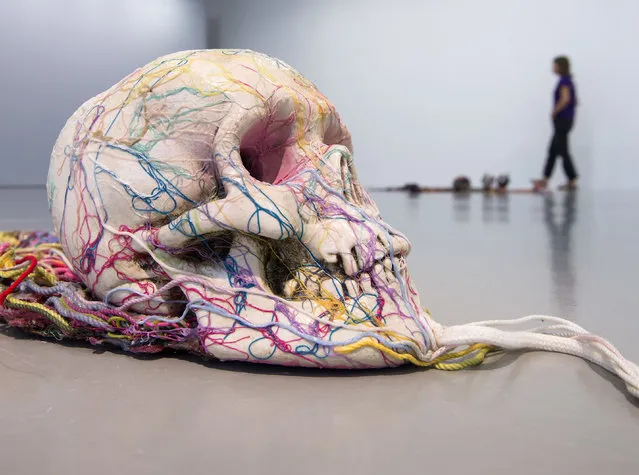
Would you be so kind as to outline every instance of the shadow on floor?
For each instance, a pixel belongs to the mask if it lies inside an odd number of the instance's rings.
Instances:
[[[115,346],[107,345],[94,346],[87,342],[76,340],[66,340],[58,341],[26,333],[18,329],[0,324],[0,334],[19,340],[34,340],[47,342],[60,345],[69,348],[77,348],[90,349],[96,354],[111,353],[125,356],[144,361],[171,358],[191,362],[213,369],[224,371],[240,372],[244,373],[301,377],[353,377],[386,376],[401,374],[409,374],[425,370],[415,366],[406,365],[394,368],[372,369],[361,369],[355,370],[343,369],[287,367],[265,364],[249,363],[229,361],[225,362],[195,354],[169,349],[159,353],[149,354],[134,353],[125,351]]]

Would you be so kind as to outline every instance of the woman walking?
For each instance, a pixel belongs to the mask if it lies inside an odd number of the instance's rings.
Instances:
[[[559,78],[554,94],[554,103],[552,114],[554,133],[550,143],[548,155],[545,166],[542,179],[533,181],[535,191],[544,191],[552,174],[557,157],[561,155],[564,170],[568,180],[567,184],[562,186],[561,189],[570,190],[576,189],[578,176],[569,151],[568,136],[573,126],[577,101],[576,90],[570,69],[570,63],[568,58],[560,55],[553,60],[553,71]]]

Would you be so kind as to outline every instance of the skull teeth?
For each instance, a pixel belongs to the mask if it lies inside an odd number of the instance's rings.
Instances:
[[[328,278],[323,280],[320,284],[321,296],[324,297],[331,297],[340,300],[344,297],[340,294],[341,288],[341,284],[336,279]]]
[[[366,274],[363,274],[360,279],[359,283],[361,288],[364,293],[368,293],[371,294],[375,293],[375,289],[373,287],[370,275]]]
[[[397,266],[398,270],[403,271],[406,269],[406,260],[404,256],[400,256],[400,257],[395,258],[395,263]]]
[[[351,253],[345,253],[341,255],[343,267],[347,275],[352,276],[358,272],[359,268],[357,264],[356,259]]]
[[[299,281],[295,279],[291,279],[291,280],[286,281],[284,285],[283,293],[286,298],[292,298],[298,289],[299,287]]]
[[[348,296],[355,298],[361,293],[359,287],[358,283],[353,279],[346,279],[345,284]]]
[[[380,262],[376,263],[373,269],[373,278],[375,282],[376,278],[378,283],[387,284],[386,277],[386,275],[384,271],[384,268]]]
[[[336,277],[341,273],[335,270],[332,277],[329,269],[319,270],[309,274],[307,269],[295,271],[293,277],[283,283],[283,296],[288,299],[311,299],[316,298],[321,299],[332,298],[342,301],[346,299],[359,299],[364,294],[378,295],[380,288],[396,289],[398,284],[397,279],[397,273],[402,274],[406,267],[405,258],[401,256],[389,257],[386,253],[382,259],[376,259],[374,266],[370,271],[357,273],[357,276],[350,274],[345,268],[341,277]]]

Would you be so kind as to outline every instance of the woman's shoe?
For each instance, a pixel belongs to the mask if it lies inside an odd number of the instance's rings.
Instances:
[[[559,190],[564,191],[573,191],[578,189],[578,185],[576,180],[570,180],[569,182],[559,187]]]

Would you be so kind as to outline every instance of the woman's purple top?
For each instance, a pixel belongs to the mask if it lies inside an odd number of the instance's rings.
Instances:
[[[571,76],[561,76],[557,85],[554,92],[554,103],[556,107],[560,97],[560,91],[561,87],[565,86],[569,87],[571,99],[569,104],[561,111],[557,114],[557,118],[573,119],[575,115],[575,109],[577,105],[577,98],[575,86]]]

